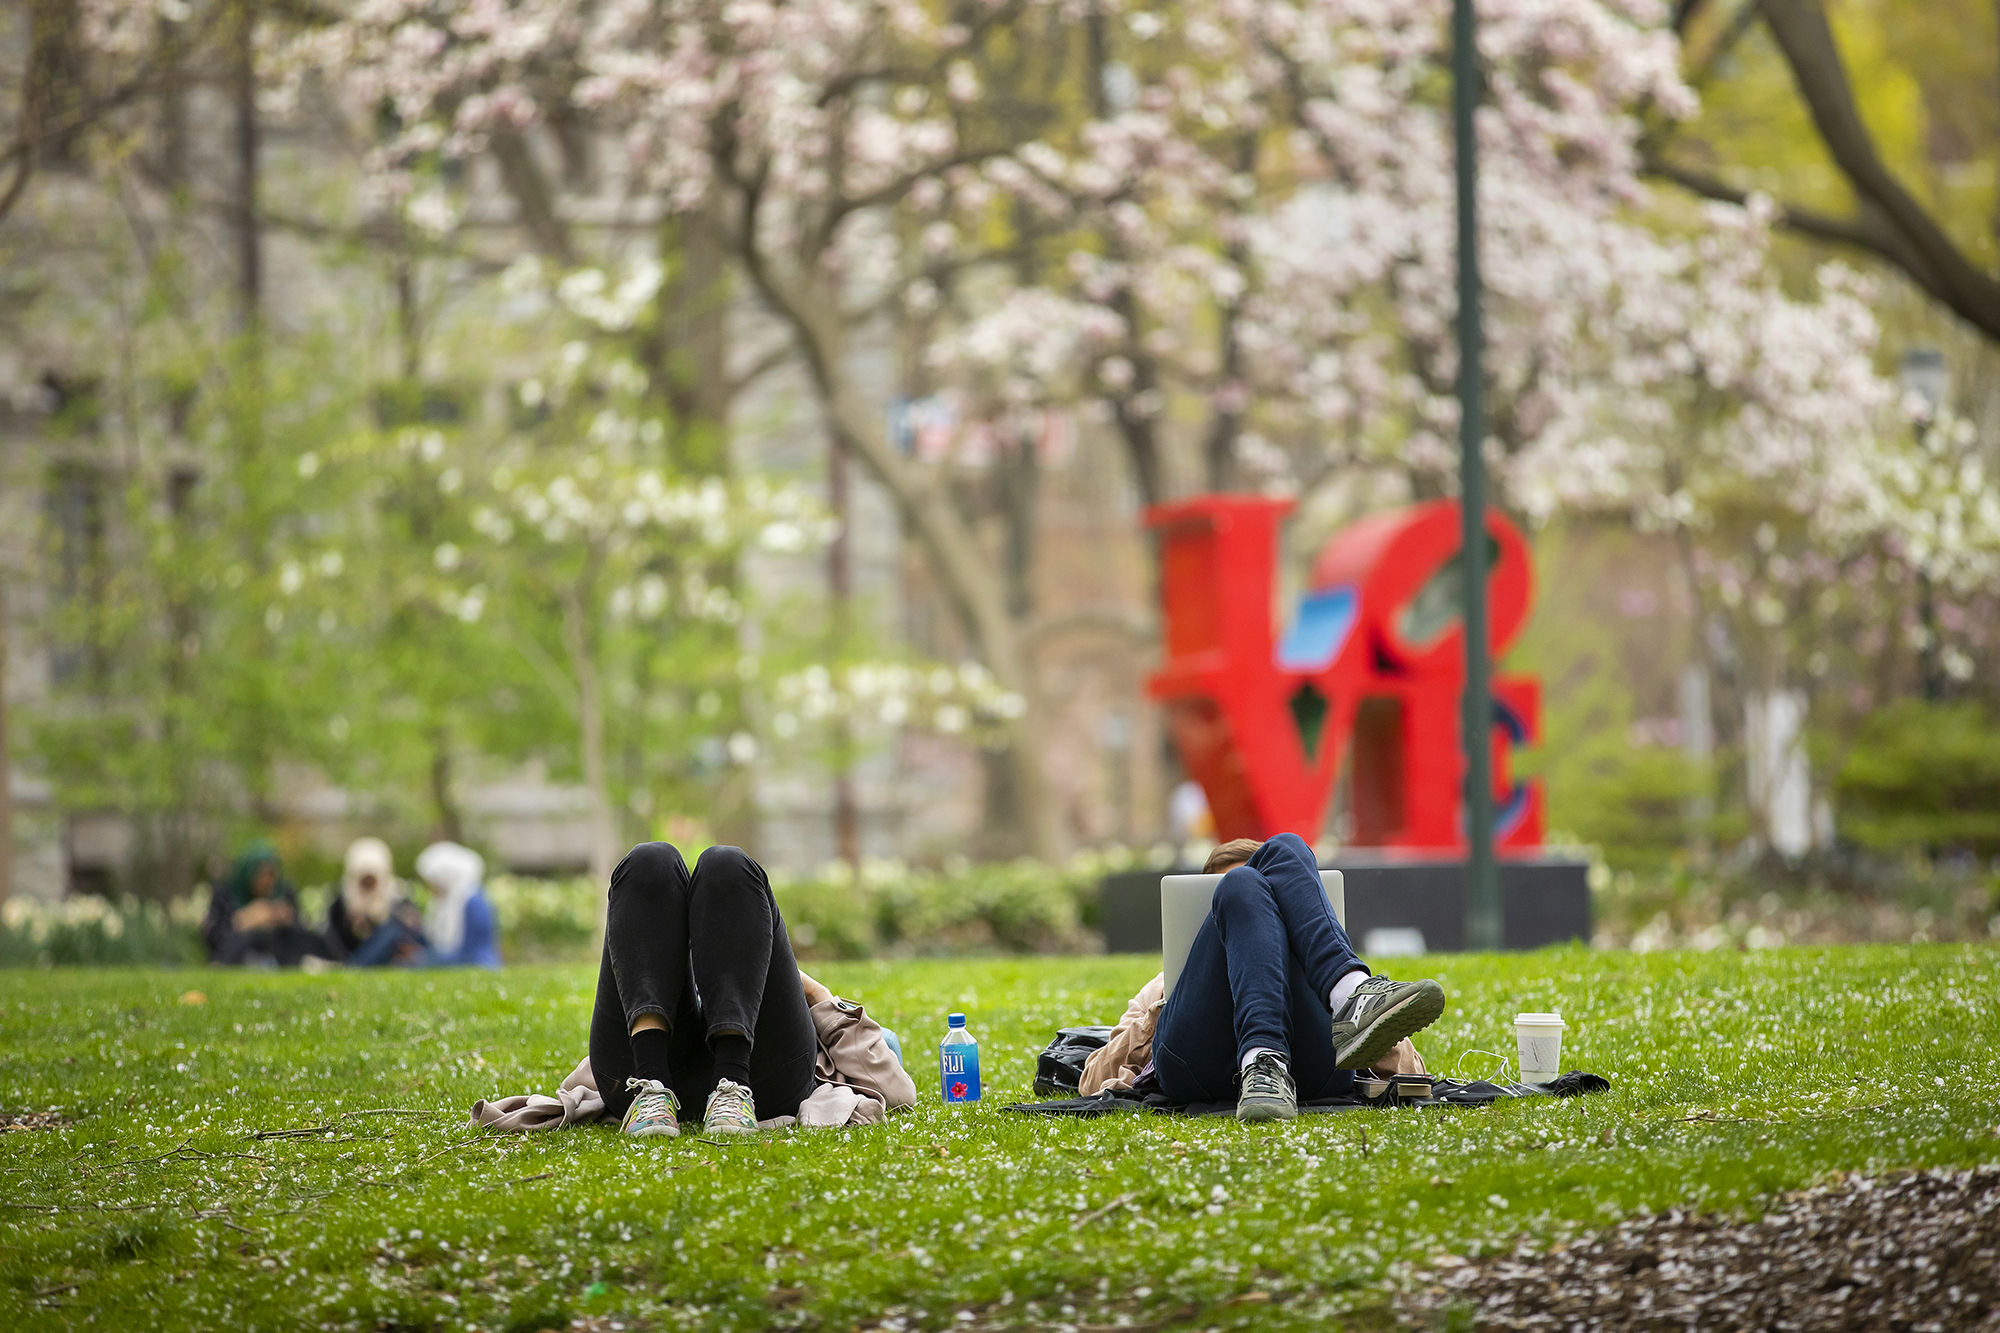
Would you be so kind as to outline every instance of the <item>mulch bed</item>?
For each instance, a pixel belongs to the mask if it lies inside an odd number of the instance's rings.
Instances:
[[[56,1109],[38,1111],[0,1112],[0,1132],[58,1129],[71,1123],[71,1119]]]
[[[1478,1263],[1442,1261],[1427,1276],[1429,1283],[1400,1302],[1405,1318],[1423,1325],[1470,1306],[1475,1327],[1529,1330],[1618,1330],[1759,1329],[1796,1331],[2000,1329],[2000,1167],[1968,1171],[1928,1171],[1877,1178],[1850,1177],[1789,1196],[1756,1222],[1677,1211],[1629,1221],[1595,1239]]]

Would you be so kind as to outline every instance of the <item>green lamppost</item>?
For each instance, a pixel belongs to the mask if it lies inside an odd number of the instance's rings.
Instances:
[[[1485,491],[1481,312],[1476,193],[1477,167],[1475,116],[1482,88],[1475,41],[1476,23],[1472,0],[1454,0],[1452,25],[1457,226],[1459,371],[1462,535],[1466,668],[1462,731],[1466,760],[1466,817],[1469,848],[1466,883],[1466,940],[1472,950],[1500,949],[1503,937],[1502,906],[1493,849],[1493,811],[1490,743],[1492,724],[1487,616],[1487,541],[1484,529]]]

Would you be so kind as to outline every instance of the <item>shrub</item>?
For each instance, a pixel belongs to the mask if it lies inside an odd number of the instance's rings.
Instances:
[[[91,966],[196,964],[204,959],[198,928],[207,899],[204,893],[191,895],[163,908],[159,903],[128,900],[118,904],[94,895],[78,894],[54,903],[23,897],[10,898],[0,909],[0,966]]]
[[[801,957],[854,959],[872,956],[876,950],[880,920],[874,890],[865,887],[858,891],[853,882],[838,878],[824,877],[794,881],[781,878],[774,882],[774,890],[796,953]]]
[[[1870,716],[1836,781],[1841,832],[1865,847],[1882,851],[1919,848],[1932,854],[1950,850],[1968,850],[1985,857],[2000,850],[2000,724],[1982,706],[1972,703],[1941,705],[1908,699]]]
[[[1089,854],[1058,867],[1030,861],[955,866],[942,871],[913,870],[897,862],[867,862],[858,874],[837,864],[810,878],[774,877],[774,891],[801,957],[859,958],[887,953],[901,956],[976,953],[1085,952],[1097,944],[1087,926],[1094,918],[1099,880],[1107,868],[1107,859]]]
[[[550,880],[500,875],[489,878],[485,887],[497,919],[504,959],[517,963],[560,961],[588,958],[596,934],[603,891],[584,876]]]
[[[1103,873],[1131,865],[1129,854],[1086,854],[1054,867],[1028,860],[919,871],[897,862],[868,862],[858,874],[838,863],[810,877],[773,876],[773,888],[799,957],[813,959],[987,953],[1092,952],[1098,885]],[[167,908],[78,895],[54,904],[16,898],[0,909],[0,966],[199,964],[205,957],[198,930],[209,895],[206,887]],[[585,876],[545,879],[496,874],[485,883],[499,926],[504,957],[511,963],[592,961],[604,890]],[[333,890],[317,887],[300,891],[302,919],[318,924]]]

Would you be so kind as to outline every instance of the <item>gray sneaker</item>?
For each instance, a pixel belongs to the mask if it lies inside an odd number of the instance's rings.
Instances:
[[[1332,1036],[1339,1069],[1370,1068],[1400,1041],[1430,1025],[1442,1014],[1446,1000],[1442,988],[1433,979],[1401,984],[1383,976],[1372,976],[1363,981],[1332,1020]]]
[[[1271,1051],[1264,1051],[1257,1054],[1243,1074],[1236,1115],[1239,1121],[1254,1122],[1293,1119],[1298,1114],[1295,1085],[1284,1058]]]

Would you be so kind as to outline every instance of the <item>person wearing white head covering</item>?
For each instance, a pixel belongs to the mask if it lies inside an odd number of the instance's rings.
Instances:
[[[430,947],[429,963],[434,966],[475,966],[498,968],[501,964],[496,917],[483,891],[484,860],[476,852],[457,843],[446,841],[433,844],[420,853],[415,863],[417,874],[432,889],[432,904],[425,918]]]
[[[420,963],[429,952],[420,914],[403,896],[394,876],[392,855],[386,843],[372,836],[356,839],[346,851],[340,892],[329,908],[326,936],[337,957],[353,967]]]

